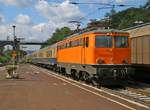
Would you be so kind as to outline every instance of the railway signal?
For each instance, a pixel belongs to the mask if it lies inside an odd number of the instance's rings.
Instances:
[[[16,51],[12,51],[12,57],[15,59],[17,55],[17,52]]]

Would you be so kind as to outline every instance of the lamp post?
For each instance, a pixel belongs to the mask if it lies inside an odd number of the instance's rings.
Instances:
[[[16,26],[15,25],[11,26],[13,27],[13,38],[14,36],[13,43],[13,51],[12,55],[14,59],[14,63],[17,63],[18,59],[18,53],[17,55],[18,51],[18,43],[17,38],[15,34],[15,30]]]
[[[13,49],[15,52],[16,48],[16,39],[15,30],[16,26],[15,25],[11,26],[13,27],[13,34],[14,40]]]

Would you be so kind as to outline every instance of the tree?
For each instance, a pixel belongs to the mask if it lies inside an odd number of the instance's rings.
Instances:
[[[53,33],[51,38],[50,38],[46,41],[46,45],[42,45],[41,49],[42,48],[43,48],[49,45],[53,45],[52,44],[57,42],[63,39],[72,33],[73,32],[69,29],[71,28],[65,27],[63,27],[59,29],[56,29],[54,33]]]
[[[150,9],[150,0],[147,0],[146,4],[145,4],[144,8],[149,9]]]
[[[130,27],[137,25],[136,21],[141,21],[141,23],[144,22],[142,23],[150,22],[150,10],[146,10],[142,8],[131,8],[127,9],[123,11],[121,11],[112,16],[111,25],[112,28],[118,29],[122,29]]]
[[[0,56],[2,56],[3,55],[4,47],[0,47]]]

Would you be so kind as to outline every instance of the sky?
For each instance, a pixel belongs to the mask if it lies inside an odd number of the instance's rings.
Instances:
[[[12,26],[15,25],[16,27],[16,36],[22,38],[26,41],[46,41],[52,34],[55,30],[56,28],[60,28],[66,26],[72,28],[70,29],[75,29],[77,25],[68,22],[74,20],[82,22],[81,23],[81,27],[85,27],[88,22],[92,19],[100,19],[104,18],[105,14],[110,11],[110,8],[106,9],[97,9],[99,8],[108,7],[105,5],[101,5],[97,3],[113,4],[117,5],[118,4],[124,4],[129,6],[123,7],[115,7],[115,10],[118,11],[124,10],[130,7],[137,7],[141,6],[145,4],[147,0],[0,0],[0,40],[6,39],[8,35],[10,40],[11,39],[13,38],[13,31]],[[88,3],[95,3],[97,4],[80,5],[71,4],[71,2]],[[34,50],[39,48],[39,46],[28,46],[28,48],[26,49]]]

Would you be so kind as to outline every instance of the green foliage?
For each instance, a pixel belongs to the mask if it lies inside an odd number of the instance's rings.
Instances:
[[[144,8],[149,9],[150,9],[150,0],[147,0],[147,2],[144,7]]]
[[[118,12],[115,11],[113,7],[112,10],[108,13],[106,13],[105,17],[106,17],[105,19],[101,19],[101,20],[94,22],[96,21],[93,21],[90,23],[91,27],[97,26],[98,27],[108,27],[116,29],[122,29],[130,27],[137,25],[139,25],[141,23],[145,23],[150,22],[150,0],[147,0],[147,3],[143,6],[142,6],[139,8],[129,8],[125,10]]]
[[[112,16],[111,27],[114,28],[121,29],[126,28],[137,25],[135,22],[137,21],[141,21],[145,23],[148,22],[150,22],[150,10],[149,10],[142,8],[129,8],[129,9],[119,12],[116,14]]]
[[[9,58],[5,56],[0,56],[0,63],[5,63],[9,61]]]
[[[6,63],[10,61],[11,59],[11,52],[10,51],[6,51],[5,50],[4,55],[0,56],[0,63]]]
[[[147,0],[147,3],[143,6],[142,6],[139,8],[130,8],[126,10],[116,13],[111,16],[111,28],[123,29],[126,28],[134,26],[138,24],[138,21],[140,24],[140,21],[144,23],[149,22],[150,22],[150,0]],[[109,12],[112,13],[112,12],[113,11]],[[109,15],[108,13],[107,15]]]
[[[70,34],[71,34],[72,30],[71,32],[70,28],[66,27],[62,27],[64,28],[56,29],[56,31],[51,35],[53,36],[46,41],[46,45],[44,45],[40,48],[43,48],[49,45],[53,45],[52,44],[57,42],[63,39],[65,38],[63,37],[65,37]]]

